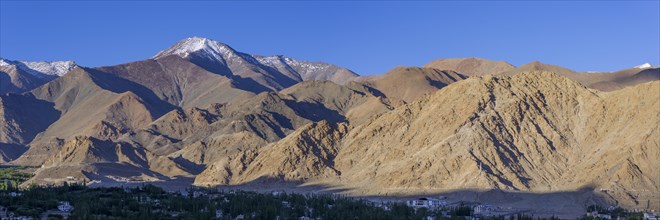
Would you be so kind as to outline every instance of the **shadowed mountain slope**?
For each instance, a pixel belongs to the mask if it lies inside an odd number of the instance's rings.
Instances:
[[[169,104],[165,106],[161,100],[148,97],[144,99],[128,89],[116,92],[105,89],[99,85],[107,86],[117,82],[118,78],[108,78],[102,74],[96,73],[92,70],[81,68],[77,68],[69,73],[50,82],[34,90],[29,94],[24,94],[24,96],[32,95],[37,99],[51,104],[56,111],[60,112],[60,116],[51,122],[43,132],[39,133],[30,144],[30,149],[14,163],[18,164],[29,165],[41,164],[52,153],[51,148],[61,146],[57,144],[53,145],[52,142],[60,143],[62,139],[72,138],[76,136],[90,136],[102,139],[114,139],[125,133],[127,133],[147,125],[157,117],[172,108]],[[131,84],[121,84],[126,87]],[[49,121],[41,121],[45,124]]]
[[[375,88],[382,92],[387,97],[394,100],[401,100],[406,102],[410,102],[426,94],[433,92],[450,84],[467,78],[467,77],[456,72],[431,68],[407,67],[396,67],[377,79],[369,82]]]
[[[184,108],[197,107],[205,106],[212,103],[225,103],[237,99],[246,99],[254,94],[247,89],[243,89],[243,85],[228,78],[208,71],[188,61],[177,56],[169,56],[156,60],[148,60],[113,66],[96,68],[99,70],[121,78],[134,83],[143,87],[145,91],[150,92],[160,99],[172,105]],[[124,85],[112,85],[109,89],[121,88]]]

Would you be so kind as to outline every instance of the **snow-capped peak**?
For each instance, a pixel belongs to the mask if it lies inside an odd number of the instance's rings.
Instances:
[[[645,63],[634,67],[635,68],[641,69],[653,67],[652,66],[650,63]]]
[[[275,55],[273,56],[255,56],[256,59],[263,65],[274,67],[282,66],[284,65],[289,66],[295,69],[299,68],[303,68],[310,71],[316,71],[320,69],[333,67],[333,65],[325,63],[319,62],[310,62],[300,61],[281,55]]]
[[[57,76],[61,76],[67,73],[76,67],[78,65],[73,61],[54,61],[50,62],[44,61],[14,61],[0,58],[0,66],[6,66],[13,65],[17,67],[26,72],[38,77],[44,77],[44,75]]]
[[[156,55],[151,58],[155,59],[171,55],[177,55],[185,58],[186,57],[193,53],[210,58],[214,58],[221,61],[223,56],[231,56],[236,53],[232,48],[225,44],[205,38],[197,37],[191,37],[178,42],[173,46],[156,54]]]
[[[50,62],[38,61],[34,62],[28,61],[17,61],[23,64],[29,69],[43,74],[50,75],[61,76],[67,73],[73,69],[78,65],[73,61],[56,61]]]
[[[12,61],[8,61],[2,58],[0,58],[0,66],[8,66],[13,64],[9,63]]]

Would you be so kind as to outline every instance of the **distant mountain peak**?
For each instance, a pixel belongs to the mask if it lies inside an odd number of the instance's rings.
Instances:
[[[641,69],[653,67],[652,66],[650,63],[645,63],[634,67],[635,68]]]
[[[156,55],[151,58],[155,59],[171,55],[177,55],[185,58],[186,57],[193,53],[197,55],[204,56],[209,58],[213,58],[217,60],[221,60],[223,56],[231,56],[237,52],[232,48],[226,44],[206,38],[198,37],[191,37],[180,41],[171,47],[156,54]]]
[[[8,62],[6,62],[8,61],[2,58],[0,58],[0,66],[5,66],[12,65]]]
[[[0,66],[7,66],[14,65],[22,70],[31,74],[38,77],[45,77],[42,75],[57,76],[61,76],[67,73],[78,66],[74,61],[14,61],[6,59],[0,58]]]

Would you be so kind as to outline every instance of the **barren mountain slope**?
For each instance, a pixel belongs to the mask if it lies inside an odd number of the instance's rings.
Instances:
[[[175,142],[180,150],[173,152],[171,156],[180,157],[198,165],[206,164],[241,150],[256,148],[284,137],[300,126],[312,121],[300,115],[287,104],[287,100],[275,93],[262,93],[249,100],[244,100],[222,106],[216,110],[207,110],[210,114],[203,120],[198,116],[194,116],[194,112],[183,116],[184,120],[179,120],[179,115],[169,115],[154,122],[149,128],[154,134],[166,136]]]
[[[231,156],[239,152],[258,148],[285,137],[295,130],[314,121],[326,120],[337,122],[347,120],[357,124],[373,115],[387,111],[391,108],[384,99],[373,94],[366,87],[359,85],[343,86],[327,81],[306,81],[279,93],[262,93],[251,99],[233,102],[221,105],[214,105],[202,109],[194,108],[184,112],[177,110],[169,113],[155,121],[145,131],[140,131],[133,137],[133,141],[138,142],[149,149],[176,157],[180,157],[194,164],[202,165],[212,163],[222,157]]]
[[[552,73],[542,72],[528,72],[509,77],[498,78],[490,77],[469,79],[449,86],[428,97],[396,109],[352,130],[346,138],[335,161],[336,167],[342,174],[341,184],[360,187],[373,193],[399,189],[433,191],[470,188],[496,188],[541,191],[568,190],[587,186],[598,187],[611,187],[617,189],[657,191],[660,177],[651,164],[652,158],[659,158],[658,143],[653,134],[658,131],[658,122],[660,93],[641,92],[659,88],[660,82],[655,82],[612,93],[595,93],[568,79]],[[613,193],[622,204],[632,207],[640,196],[626,197]],[[604,152],[628,151],[624,155]]]
[[[467,77],[453,71],[443,70],[431,68],[407,67],[397,67],[385,73],[382,77],[375,80],[369,83],[375,88],[382,92],[385,96],[393,100],[402,100],[406,102],[411,102],[425,94],[437,91],[439,89],[457,81],[465,79]]]
[[[352,82],[342,86],[329,81],[305,81],[279,92],[286,95],[294,99],[299,103],[310,103],[308,104],[303,104],[303,108],[308,109],[305,112],[312,115],[319,113],[314,109],[316,105],[322,106],[340,115],[353,125],[361,124],[372,116],[388,111],[392,109],[392,104],[389,99],[385,98],[381,91],[375,89],[364,84]],[[316,116],[317,119],[321,119],[333,121],[337,121],[337,118],[333,118],[320,116]]]
[[[155,155],[144,149],[134,147],[124,143],[100,140],[92,137],[75,137],[66,142],[59,151],[51,155],[45,163],[37,170],[36,175],[29,183],[50,184],[67,181],[67,177],[74,177],[76,182],[84,180],[88,182],[93,180],[98,181],[127,180],[125,179],[144,181],[167,180],[167,176],[185,176],[190,174],[178,166],[175,162],[168,158]]]
[[[510,76],[521,73],[525,72],[536,71],[542,71],[553,72],[560,75],[571,78],[570,77],[577,72],[560,66],[550,64],[542,63],[538,61],[534,61],[529,63],[525,64],[514,69],[510,69],[505,71],[497,72],[492,73],[491,75],[505,75]]]
[[[602,91],[612,91],[647,82],[660,80],[660,68],[634,68],[613,72],[578,72],[562,67],[554,65],[546,64],[536,61],[523,65],[516,69],[498,73],[497,75],[514,75],[522,72],[535,71],[545,71],[554,72],[576,81],[589,88],[596,89]]]
[[[173,105],[184,108],[199,107],[203,107],[213,103],[225,103],[234,100],[246,99],[255,94],[244,88],[252,85],[245,85],[240,81],[232,80],[224,76],[212,73],[178,56],[167,56],[156,60],[148,60],[129,63],[115,66],[101,67],[96,69],[124,79],[134,84],[134,92],[143,97],[150,95],[154,95],[159,99],[163,100]],[[112,84],[109,89],[125,86],[120,84]]]
[[[308,81],[279,93],[273,92],[259,94],[250,99],[236,101],[223,104],[213,104],[203,108],[194,107],[186,110],[175,109],[147,125],[142,125],[140,129],[128,129],[124,132],[107,137],[97,134],[86,134],[86,138],[141,151],[145,155],[152,155],[161,162],[154,163],[151,158],[141,160],[151,166],[140,166],[163,175],[156,179],[167,180],[169,174],[165,171],[174,164],[188,173],[179,175],[196,174],[203,171],[205,167],[220,161],[229,161],[250,152],[255,152],[269,143],[278,141],[300,128],[321,120],[336,122],[350,120],[347,115],[360,116],[351,123],[358,123],[373,115],[392,109],[383,98],[375,95],[376,91],[359,84],[343,86],[327,81]],[[32,161],[50,159],[45,165],[44,174],[36,176],[34,181],[39,182],[50,181],[43,178],[57,179],[55,175],[45,175],[56,171],[58,166],[76,166],[86,171],[85,178],[92,180],[99,180],[97,175],[104,175],[97,169],[101,163],[105,166],[125,166],[129,162],[100,157],[102,161],[87,162],[84,158],[89,155],[84,153],[80,156],[72,156],[73,160],[53,155],[74,154],[89,148],[66,147],[79,142],[71,142],[73,137],[61,137],[65,135],[53,135],[48,131],[43,134],[58,137],[43,140],[63,140],[55,143],[38,142],[17,162],[22,162],[28,159]],[[109,175],[110,177],[140,179],[143,173],[137,176],[127,173],[128,176],[114,176],[122,173]],[[155,180],[154,174],[145,175],[146,180]],[[134,118],[126,121],[136,121]]]
[[[657,138],[660,101],[660,93],[648,93],[660,89],[660,82],[651,82],[614,92],[605,93],[588,89],[576,82],[557,74],[546,72],[526,72],[509,77],[475,77],[448,86],[435,93],[371,119],[361,125],[344,129],[342,124],[321,122],[302,127],[283,139],[262,148],[241,151],[213,163],[197,176],[195,184],[207,186],[212,185],[272,184],[268,181],[305,182],[309,181],[352,189],[351,194],[364,195],[434,193],[458,190],[501,189],[540,193],[597,190],[608,195],[626,208],[643,208],[649,200],[652,207],[660,206],[656,201],[660,177],[653,161],[660,156]]]
[[[0,165],[8,163],[14,160],[22,155],[27,149],[25,146],[14,144],[0,143]]]
[[[443,70],[451,70],[467,76],[474,76],[493,75],[498,73],[515,69],[516,67],[506,62],[500,61],[495,61],[478,58],[448,58],[431,61],[423,67],[429,68],[433,68]]]
[[[502,61],[492,61],[479,58],[448,58],[446,59],[434,60],[424,66],[443,70],[452,70],[467,76],[500,75],[507,75],[509,76],[524,72],[535,71],[543,71],[554,72],[579,82],[583,85],[587,87],[604,91],[612,91],[639,84],[656,80],[660,80],[660,68],[655,67],[637,68],[626,69],[614,72],[578,72],[559,66],[543,63],[536,61],[517,67]]]
[[[335,124],[325,121],[321,121],[305,125],[283,139],[258,149],[242,152],[233,157],[227,158],[213,163],[203,172],[196,177],[195,184],[205,186],[209,185],[254,183],[258,178],[265,178],[265,181],[304,181],[310,178],[336,177],[341,174],[334,168],[333,160],[338,151],[336,144],[348,130],[346,123]]]
[[[37,134],[47,129],[53,122],[59,118],[60,112],[55,109],[53,104],[45,101],[36,99],[31,95],[10,94],[0,95],[0,163],[6,163],[16,159],[24,153],[28,149],[25,145],[29,143],[35,138]]]
[[[645,68],[643,69],[635,68],[614,72],[592,73],[580,73],[574,79],[592,88],[604,91],[612,91],[647,82],[660,80],[660,68]]]
[[[97,85],[105,83],[104,81],[94,81],[94,75],[80,69],[78,71],[74,71],[54,81],[33,91],[36,97],[55,102],[55,108],[62,111],[62,116],[43,133],[41,137],[53,137],[66,138],[81,135],[87,135],[102,138],[115,138],[128,130],[135,130],[153,121],[154,117],[158,117],[157,112],[161,112],[163,107],[153,103],[148,103],[131,91],[116,92],[107,90]]]
[[[8,94],[0,95],[0,143],[24,145],[29,143],[39,132],[43,131],[52,123],[59,118],[60,112],[55,109],[53,104],[45,101],[39,100],[30,95]]]
[[[32,95],[39,99],[52,104],[55,110],[61,113],[58,118],[54,121],[30,143],[30,149],[14,163],[26,165],[40,165],[53,151],[49,149],[60,147],[59,143],[53,146],[52,142],[62,142],[57,140],[67,139],[77,136],[89,136],[101,139],[114,139],[124,134],[142,127],[152,122],[154,118],[170,107],[161,103],[157,98],[146,101],[129,90],[109,91],[98,85],[105,85],[116,82],[114,78],[109,79],[82,68],[78,68],[65,75],[42,86],[32,91]]]

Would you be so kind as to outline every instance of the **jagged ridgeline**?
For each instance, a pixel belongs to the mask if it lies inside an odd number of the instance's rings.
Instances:
[[[643,66],[610,73],[581,73],[557,66],[535,62],[518,67],[502,62],[474,58],[436,60],[423,67],[397,67],[381,75],[359,76],[346,68],[319,62],[305,62],[282,56],[260,56],[239,52],[225,44],[202,38],[188,38],[146,60],[113,66],[91,68],[75,66],[72,62],[46,63],[2,60],[0,67],[2,89],[0,99],[0,163],[40,167],[26,184],[56,184],[68,181],[78,181],[100,186],[108,186],[139,182],[157,182],[168,185],[231,186],[284,188],[303,184],[340,189],[349,195],[411,195],[501,189],[540,195],[557,192],[556,203],[581,204],[586,202],[619,204],[628,208],[660,208],[659,195],[660,174],[656,161],[660,156],[658,133],[660,114],[660,68]],[[493,200],[501,199],[499,195],[490,195]],[[523,201],[514,195],[510,201]]]

